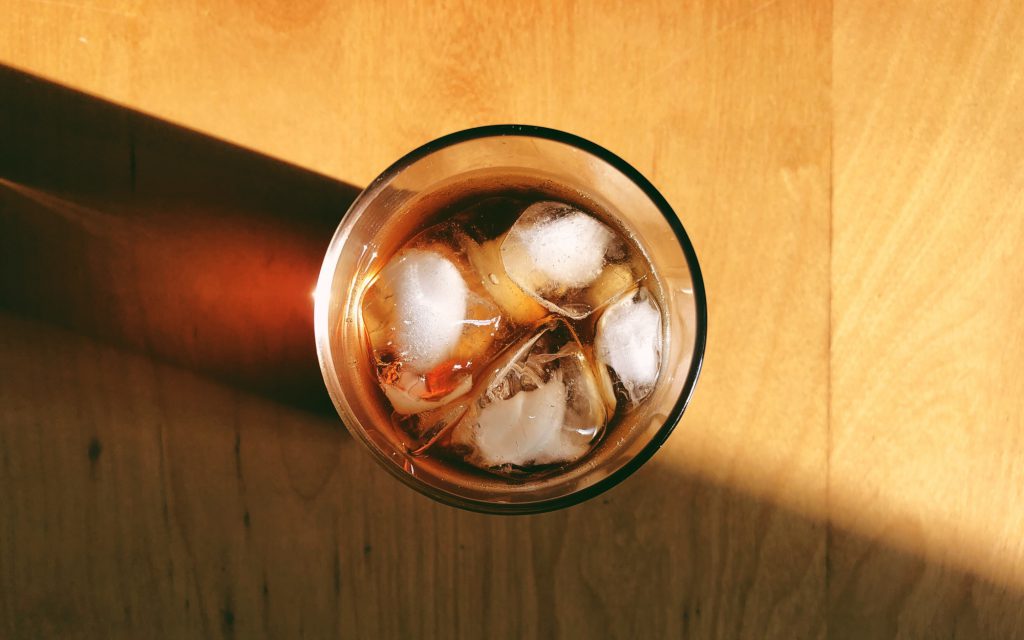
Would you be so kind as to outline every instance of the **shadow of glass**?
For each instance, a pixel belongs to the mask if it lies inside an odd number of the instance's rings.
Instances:
[[[359,190],[335,180],[0,66],[0,241],[0,306],[184,366],[310,410],[332,412],[319,372],[313,338],[311,297],[322,258],[334,229]]]
[[[8,552],[0,579],[0,636],[27,637],[82,635],[99,637],[202,636],[228,630],[239,636],[390,637],[985,638],[1018,638],[1024,626],[1024,593],[894,548],[884,537],[865,538],[693,474],[657,458],[615,489],[575,508],[537,516],[501,518],[464,512],[430,502],[382,472],[362,449],[325,424],[334,421],[51,327],[0,313],[0,360],[20,373],[0,381],[0,403],[11,415],[0,427],[0,544]]]

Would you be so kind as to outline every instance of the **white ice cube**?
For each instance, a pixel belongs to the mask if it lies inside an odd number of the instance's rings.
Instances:
[[[481,378],[484,388],[474,401],[474,408],[456,425],[452,439],[454,444],[468,449],[467,461],[482,468],[495,468],[511,465],[521,467],[572,462],[584,455],[599,436],[614,409],[614,398],[610,402],[601,394],[593,365],[571,329],[563,319],[553,319],[544,324],[539,331],[506,351]]]
[[[558,372],[545,383],[532,391],[522,391],[507,399],[490,403],[480,411],[471,433],[464,433],[462,439],[471,444],[475,450],[474,461],[482,466],[493,467],[509,464],[521,466],[573,461],[588,451],[588,442],[564,427],[567,407],[566,386]]]
[[[441,255],[425,250],[413,249],[405,252],[381,271],[380,278],[391,291],[394,313],[393,321],[395,346],[405,365],[414,372],[421,373],[428,371],[442,362],[450,355],[458,343],[463,330],[467,309],[468,288],[456,265]]]
[[[533,288],[541,292],[557,288],[579,288],[590,284],[601,273],[609,244],[615,239],[614,233],[606,226],[589,215],[560,203],[544,202],[530,206],[522,216],[532,223],[515,225],[509,235],[511,241],[520,243],[537,274],[544,279],[540,282],[535,282]],[[528,274],[515,273],[512,278],[529,277]]]
[[[649,394],[659,374],[661,360],[662,338],[662,324],[661,313],[653,298],[646,289],[641,288],[621,298],[606,309],[598,322],[595,340],[595,352],[598,360],[614,371],[634,405]]]
[[[581,319],[633,285],[637,280],[629,266],[630,251],[624,239],[608,226],[594,217],[567,204],[547,201],[533,204],[524,210],[503,239],[500,250],[502,263],[510,279],[548,310],[577,319]]]

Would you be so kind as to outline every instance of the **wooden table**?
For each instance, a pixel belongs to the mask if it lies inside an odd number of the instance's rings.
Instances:
[[[1008,638],[1024,636],[1024,243],[1024,6],[1019,2],[768,1],[433,3],[248,0],[168,3],[149,0],[28,0],[3,3],[0,31],[0,430],[0,637],[377,637]],[[655,182],[680,213],[702,260],[710,302],[710,332],[704,370],[691,407],[665,449],[627,482],[588,504],[538,517],[491,518],[442,507],[392,481],[347,434],[325,404],[312,355],[308,295],[326,240],[355,191],[407,150],[451,130],[498,122],[526,122],[570,130],[618,152]]]

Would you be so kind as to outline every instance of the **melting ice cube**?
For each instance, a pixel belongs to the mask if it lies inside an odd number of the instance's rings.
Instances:
[[[533,324],[547,315],[548,311],[509,278],[501,261],[500,250],[502,237],[479,242],[467,237],[465,241],[466,253],[473,267],[481,277],[481,283],[509,320],[518,324]]]
[[[546,201],[533,204],[526,209],[508,232],[501,245],[501,258],[509,277],[548,310],[579,320],[634,285],[638,279],[629,266],[630,251],[627,243],[612,229],[592,216],[564,203]]]
[[[512,223],[527,206],[528,202],[515,197],[489,197],[470,206],[452,218],[447,227],[440,225],[439,232],[450,238],[452,243],[461,249],[475,278],[487,296],[496,303],[505,317],[513,323],[523,325],[533,325],[547,315],[548,311],[510,279],[502,263],[500,250],[501,244]]]
[[[425,377],[408,372],[402,372],[397,374],[393,380],[381,387],[396,413],[403,415],[419,414],[439,408],[469,391],[472,385],[471,376],[465,376],[453,387],[443,395],[439,395],[436,391],[430,387]]]
[[[385,267],[363,297],[362,316],[383,391],[397,414],[410,415],[437,409],[471,389],[473,367],[488,360],[488,354],[501,348],[494,343],[503,337],[504,323],[498,308],[475,290],[458,253],[443,243],[430,241],[402,250]]]
[[[653,388],[660,370],[662,342],[662,322],[660,309],[654,299],[645,288],[639,288],[621,298],[606,308],[598,321],[594,346],[597,359],[612,370],[622,386],[631,404],[635,405],[648,395]]]
[[[468,288],[457,267],[442,255],[421,249],[413,249],[404,252],[388,263],[364,298],[364,321],[372,344],[377,351],[392,350],[409,370],[420,373],[428,371],[446,359],[453,351],[462,333],[467,310]]]
[[[415,438],[415,442],[407,445],[411,453],[418,454],[427,450],[450,430],[466,413],[473,401],[470,396],[462,395],[455,400],[416,414],[404,416],[395,415],[395,422],[408,434]]]
[[[584,455],[600,434],[615,408],[601,392],[593,368],[571,328],[562,319],[552,319],[541,326],[536,333],[507,350],[480,382],[482,386],[476,399],[452,433],[451,445],[466,452],[467,461],[477,466],[501,472],[532,466],[571,462]]]

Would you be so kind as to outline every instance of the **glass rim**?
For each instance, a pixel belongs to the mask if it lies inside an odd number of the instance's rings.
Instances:
[[[355,199],[342,217],[325,253],[314,296],[314,329],[318,359],[325,384],[339,417],[348,431],[364,444],[379,464],[406,485],[438,502],[473,512],[501,515],[531,514],[552,511],[572,506],[593,498],[617,485],[644,465],[663,445],[674,430],[689,404],[702,367],[707,337],[707,303],[703,279],[696,252],[682,223],[671,206],[657,188],[633,166],[611,151],[580,136],[548,127],[519,124],[500,124],[475,127],[453,132],[426,143],[405,154],[379,174]],[[459,495],[432,485],[400,469],[350,422],[344,407],[328,333],[329,300],[319,293],[329,291],[340,255],[359,210],[408,166],[442,149],[476,139],[509,136],[545,139],[575,147],[603,161],[632,181],[657,208],[672,229],[686,259],[692,283],[695,311],[694,348],[687,374],[678,398],[662,425],[640,451],[617,469],[594,483],[563,496],[522,503],[494,502]]]

